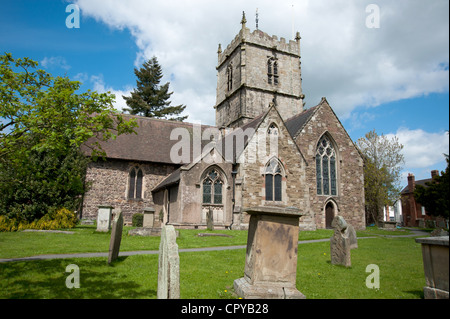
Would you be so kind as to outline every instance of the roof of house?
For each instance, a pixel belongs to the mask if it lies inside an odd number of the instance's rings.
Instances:
[[[425,187],[427,186],[426,184],[427,182],[431,182],[433,180],[432,178],[428,178],[428,179],[419,180],[415,180],[415,185],[420,185]],[[410,193],[409,186],[410,185],[406,185],[406,186],[401,192],[401,194],[405,194]]]

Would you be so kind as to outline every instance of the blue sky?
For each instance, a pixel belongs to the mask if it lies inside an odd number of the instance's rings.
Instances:
[[[67,75],[72,79],[83,82],[82,90],[112,91],[117,96],[116,107],[120,109],[125,106],[122,95],[128,95],[135,85],[134,68],[155,54],[163,68],[165,82],[170,81],[173,104],[185,104],[189,122],[200,122],[213,125],[216,84],[217,47],[220,42],[224,48],[239,31],[242,11],[247,13],[247,27],[255,30],[254,15],[257,7],[259,12],[259,28],[266,33],[291,39],[293,30],[301,32],[303,90],[306,95],[306,107],[313,107],[325,96],[354,141],[373,129],[390,137],[396,136],[404,146],[405,166],[402,185],[406,185],[406,175],[413,172],[417,179],[429,178],[431,169],[444,170],[446,165],[443,153],[449,154],[448,134],[449,124],[449,0],[432,0],[425,2],[418,0],[354,0],[281,0],[277,2],[266,0],[243,1],[231,0],[225,3],[213,0],[163,1],[76,0],[72,1],[54,0],[3,0],[0,15],[0,52],[12,52],[14,57],[29,57],[39,62],[41,67],[55,75]],[[80,28],[67,28],[66,19],[70,14],[65,8],[74,2],[80,7]],[[368,4],[375,4],[380,10],[379,28],[368,28],[366,21],[371,12],[366,11]]]

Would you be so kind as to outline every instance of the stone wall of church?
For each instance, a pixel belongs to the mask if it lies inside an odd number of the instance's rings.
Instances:
[[[237,188],[237,200],[236,205],[242,209],[258,206],[269,206],[294,207],[299,208],[302,214],[306,216],[309,215],[309,189],[306,183],[306,167],[305,162],[294,141],[285,127],[275,108],[272,108],[259,127],[257,132],[247,147],[240,159],[237,179],[238,183]],[[281,163],[282,169],[282,201],[270,201],[266,200],[265,177],[265,169],[271,158],[276,158]],[[273,147],[274,139],[269,135],[264,136],[273,123],[278,130],[277,141],[279,147]],[[240,219],[241,228],[248,226],[249,216],[243,212]],[[266,146],[262,149],[258,147],[264,143]],[[314,220],[309,220],[310,223],[314,223]]]
[[[328,201],[333,201],[338,210],[334,215],[340,215],[357,229],[365,229],[365,212],[363,160],[355,146],[330,107],[327,103],[322,103],[311,119],[305,126],[302,131],[296,139],[298,145],[307,160],[307,182],[310,187],[310,199],[311,211],[318,228],[325,228],[325,207]],[[338,149],[337,169],[338,177],[338,191],[337,196],[333,196],[317,195],[316,184],[316,170],[315,157],[317,145],[320,138],[326,133],[331,137]]]
[[[108,159],[105,161],[98,159],[98,161],[90,163],[86,175],[86,182],[89,186],[89,190],[85,193],[83,203],[82,218],[88,220],[96,220],[99,206],[111,206],[115,208],[121,208],[123,213],[125,223],[130,224],[132,220],[132,215],[136,213],[143,213],[144,208],[154,206],[151,190],[167,176],[177,168],[173,165],[152,163],[145,163],[121,160],[116,160]],[[141,168],[143,172],[142,195],[142,199],[128,199],[129,173],[133,167],[137,167]]]

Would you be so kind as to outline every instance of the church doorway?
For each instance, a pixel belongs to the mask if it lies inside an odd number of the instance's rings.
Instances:
[[[328,202],[325,208],[325,226],[327,229],[331,229],[332,227],[332,223],[333,219],[335,216],[335,208],[332,202]]]

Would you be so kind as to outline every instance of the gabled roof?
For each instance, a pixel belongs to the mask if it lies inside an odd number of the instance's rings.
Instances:
[[[430,182],[434,179],[432,178],[428,178],[430,179],[416,180],[414,181],[415,185],[420,185],[426,187],[427,187],[426,183],[429,182]],[[412,192],[409,189],[409,185],[405,185],[407,186],[401,191],[401,194],[406,194]]]
[[[319,104],[304,111],[288,119],[285,123],[288,130],[292,137],[295,139],[298,134],[309,121],[314,114],[318,108],[320,104]]]
[[[94,138],[84,143],[88,145],[96,141],[98,141],[106,154],[106,158],[113,159],[129,160],[151,162],[175,164],[186,164],[184,163],[173,163],[170,156],[170,152],[172,148],[180,140],[171,140],[170,137],[173,130],[179,128],[184,128],[189,132],[191,140],[190,149],[190,162],[192,158],[193,149],[192,144],[193,129],[196,124],[159,119],[123,114],[124,120],[135,119],[138,125],[135,129],[136,134],[124,134],[119,136],[114,140],[103,141]],[[90,149],[85,145],[81,148],[86,155],[90,155]],[[201,125],[201,131],[207,128],[212,126]],[[202,147],[210,141],[201,141]]]

